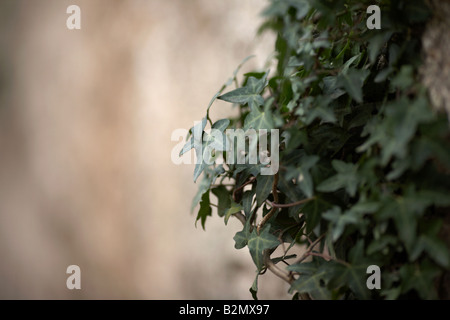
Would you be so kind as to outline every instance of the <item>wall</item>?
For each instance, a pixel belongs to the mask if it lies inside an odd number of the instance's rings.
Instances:
[[[206,299],[251,298],[248,290],[255,276],[248,250],[234,250],[233,234],[241,228],[238,221],[231,221],[227,228],[217,216],[209,221],[205,232],[194,224],[195,216],[189,213],[190,204],[197,187],[192,181],[193,165],[174,165],[169,157],[176,142],[170,141],[173,129],[191,127],[194,120],[200,120],[210,99],[243,58],[251,54],[258,55],[242,69],[262,68],[273,47],[273,34],[255,38],[256,31],[262,20],[259,14],[267,2],[260,0],[192,0],[62,1],[58,0],[20,1],[5,0],[0,5],[0,208],[0,298],[61,298]],[[269,274],[260,278],[261,298],[286,298],[287,286]],[[82,274],[82,290],[71,291],[66,288],[66,267],[71,264],[80,265]],[[82,30],[68,30],[66,9],[72,3],[81,7]],[[231,105],[218,102],[213,107],[212,116],[215,120],[233,113]]]

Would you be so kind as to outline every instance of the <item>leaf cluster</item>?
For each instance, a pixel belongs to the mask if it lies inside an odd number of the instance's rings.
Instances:
[[[238,70],[214,97],[203,120],[198,127],[201,139],[207,134],[204,130],[208,119],[213,128],[280,129],[280,170],[275,176],[260,175],[261,164],[197,164],[194,179],[204,173],[192,207],[200,203],[197,219],[205,226],[206,218],[212,214],[210,192],[217,198],[217,213],[227,221],[233,216],[240,219],[244,228],[234,236],[236,250],[247,247],[257,269],[257,277],[250,290],[256,299],[258,276],[269,269],[290,283],[294,298],[300,297],[318,299],[367,299],[438,298],[438,278],[450,269],[450,250],[440,237],[443,218],[450,210],[450,132],[446,116],[432,111],[426,91],[420,83],[418,71],[421,64],[421,31],[431,15],[423,0],[376,0],[382,11],[382,30],[366,29],[367,7],[374,1],[334,0],[273,0],[264,13],[266,20],[259,32],[270,30],[277,35],[275,46],[276,58],[274,69],[245,73],[240,86],[237,80]],[[239,117],[214,121],[209,120],[209,109],[216,98],[232,103],[239,109]],[[382,269],[381,290],[369,290],[366,285],[368,265],[378,265]],[[182,153],[201,144],[216,143],[208,139],[190,140]],[[306,252],[300,258],[289,253],[294,246],[303,246]],[[222,93],[233,81],[238,85],[236,89]],[[281,257],[270,257],[278,247]],[[225,151],[217,142],[214,151]]]

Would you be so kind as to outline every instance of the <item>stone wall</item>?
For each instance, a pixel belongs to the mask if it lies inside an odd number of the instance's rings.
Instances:
[[[171,151],[177,142],[170,141],[173,129],[191,127],[194,120],[200,120],[210,99],[243,58],[251,54],[257,55],[242,71],[262,66],[273,47],[273,36],[254,37],[261,20],[259,14],[266,3],[261,0],[173,0],[169,1],[119,0],[28,1],[5,0],[0,3],[0,241],[0,298],[148,298],[153,299],[178,298],[251,298],[248,290],[255,276],[249,252],[234,250],[233,235],[241,226],[233,220],[227,228],[219,218],[210,219],[205,231],[194,226],[195,217],[189,214],[190,203],[197,187],[192,181],[193,165],[177,166],[171,162]],[[286,298],[287,286],[270,274],[260,280],[262,298]],[[72,264],[81,266],[82,290],[70,292],[66,287],[66,267]],[[73,3],[81,7],[81,30],[68,30],[66,8]],[[217,102],[210,115],[217,120],[234,112],[229,104]]]

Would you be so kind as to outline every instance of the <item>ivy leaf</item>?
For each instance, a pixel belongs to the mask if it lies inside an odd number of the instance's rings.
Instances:
[[[353,197],[355,196],[359,180],[357,173],[358,166],[354,164],[348,163],[338,160],[333,160],[332,163],[333,168],[339,173],[323,181],[317,186],[317,190],[323,192],[331,192],[336,191],[341,188],[345,188],[349,195]]]
[[[235,242],[235,248],[237,249],[241,249],[248,245],[248,241],[249,239],[251,234],[250,230],[251,226],[250,219],[247,219],[242,231],[237,232],[233,238]]]
[[[256,229],[253,230],[248,241],[248,245],[250,253],[255,264],[259,272],[263,268],[264,264],[263,258],[263,254],[264,250],[273,248],[277,247],[280,243],[277,237],[269,233],[270,225],[266,225],[261,231],[259,235],[257,234]]]
[[[296,9],[296,16],[297,20],[303,19],[308,13],[310,9],[309,1],[305,0],[285,0],[283,1],[277,1],[271,2],[271,4],[268,8],[264,10],[263,14],[267,16],[272,16],[277,15],[284,16],[291,6]]]
[[[205,192],[209,192],[211,184],[214,183],[214,182],[219,175],[225,172],[223,165],[219,165],[213,169],[208,168],[207,167],[205,171],[206,173],[200,183],[196,194],[193,199],[191,206],[191,211],[192,213],[194,209],[200,201]]]
[[[194,171],[194,183],[198,177],[204,170],[207,166],[215,161],[216,153],[218,151],[226,151],[227,144],[226,143],[226,136],[223,132],[228,126],[231,120],[225,119],[221,119],[214,123],[211,128],[211,133],[207,133],[205,132],[199,133],[199,129],[194,127],[194,137],[193,135],[194,142],[193,142],[197,157],[196,165]],[[202,121],[202,128],[204,129],[206,122],[206,118],[204,118],[205,125]]]
[[[229,219],[231,216],[232,215],[239,212],[243,209],[242,206],[234,202],[233,202],[228,210],[226,210],[224,219],[225,223],[226,224],[227,224]]]
[[[327,123],[325,122],[334,123],[337,121],[333,108],[330,106],[331,98],[327,96],[317,96],[313,104],[306,114],[305,123],[310,124],[317,118],[322,120],[322,122]]]
[[[319,160],[319,157],[314,155],[306,155],[301,158],[300,163],[299,173],[297,178],[297,182],[300,188],[306,197],[312,197],[314,188],[313,187],[313,181],[310,172],[311,168],[313,168]]]
[[[360,201],[349,209],[342,213],[341,208],[336,206],[324,213],[323,213],[322,217],[327,220],[331,222],[330,230],[332,237],[332,241],[334,242],[338,240],[340,236],[344,233],[345,229],[348,225],[353,225],[359,228],[361,234],[365,234],[365,227],[363,218],[365,214],[373,213],[378,210],[380,206],[378,202],[368,202]]]
[[[349,68],[347,72],[342,72],[338,77],[338,82],[356,102],[361,103],[363,102],[363,92],[362,88],[366,79],[370,73],[370,71],[366,69]]]
[[[254,55],[250,55],[243,59],[236,69],[234,70],[233,75],[233,76],[228,79],[222,86],[219,90],[212,98],[209,103],[207,107],[207,115],[206,117],[208,120],[209,116],[210,108],[215,101],[222,93],[225,88],[232,84],[232,82],[236,80],[236,77],[239,71],[244,64],[250,59],[254,57]]]
[[[304,263],[300,263],[289,265],[286,269],[289,271],[291,271],[299,273],[300,275],[304,275],[313,274],[317,271],[317,263],[313,262],[302,262]]]
[[[435,220],[433,221],[428,221],[427,224],[423,224],[419,227],[424,230],[420,236],[415,244],[413,249],[410,255],[410,261],[415,261],[424,251],[428,254],[431,259],[441,266],[445,268],[450,268],[450,252],[444,242],[439,238],[439,234],[442,226],[441,220]]]
[[[315,97],[308,97],[301,99],[301,100],[295,112],[295,114],[299,116],[303,122],[307,125],[311,124],[315,119],[320,119],[323,123],[335,123],[337,119],[336,118],[333,108],[330,104],[333,100],[331,96],[325,95],[319,95]]]
[[[381,52],[382,48],[391,37],[394,32],[391,30],[385,30],[387,31],[382,31],[370,33],[371,37],[369,40],[368,46],[369,56],[370,61],[372,64],[376,62],[377,57]]]
[[[323,279],[326,275],[326,271],[322,270],[311,275],[304,275],[300,276],[297,280],[292,283],[290,290],[295,290],[301,293],[309,293],[314,299],[323,300],[328,300],[331,298],[331,294],[329,290],[325,287],[323,283]]]
[[[196,222],[196,224],[198,220],[201,220],[202,227],[205,231],[205,222],[207,217],[212,215],[212,210],[210,206],[209,193],[210,192],[205,192],[207,193],[204,193],[200,202],[200,208],[197,215]]]
[[[271,192],[274,179],[274,175],[260,175],[257,180],[256,189],[256,194],[257,206],[259,207],[267,198]]]
[[[340,276],[346,280],[345,282],[355,295],[359,299],[366,300],[370,298],[370,291],[366,285],[367,276],[366,272],[369,265],[376,264],[367,260],[363,255],[364,249],[364,241],[359,240],[353,249],[349,252],[350,264],[344,266],[343,270]]]
[[[300,293],[307,293],[312,296],[313,299],[322,300],[329,300],[331,297],[331,293],[326,285],[329,279],[330,274],[328,272],[325,268],[321,266],[317,267],[316,263],[312,262],[292,265],[287,267],[287,270],[296,272],[300,273],[299,278],[292,283],[289,292],[296,290]]]
[[[413,249],[413,251],[410,256],[410,259],[413,260],[417,257],[424,251],[428,253],[428,254],[436,263],[445,268],[450,268],[450,253],[448,247],[441,241],[436,237],[432,237],[425,235],[421,235],[418,240]]]
[[[270,108],[271,103],[273,103],[273,99],[271,99],[265,104],[264,111],[261,111],[259,107],[253,108],[250,113],[246,116],[244,124],[244,128],[245,130],[249,129],[253,129],[257,130],[264,129],[269,130],[274,128],[273,117]]]
[[[202,135],[207,123],[207,118],[205,117],[199,122],[190,130],[192,133],[191,139],[185,144],[180,152],[179,156],[181,156],[185,153],[193,148],[195,148],[196,153],[197,157],[201,155],[202,141]]]
[[[344,231],[345,227],[349,224],[357,224],[359,221],[359,216],[353,210],[346,211],[343,215],[339,207],[336,206],[322,214],[323,218],[332,222],[330,230],[332,233],[332,239],[334,243],[341,235]]]
[[[370,292],[366,285],[366,281],[367,277],[366,273],[367,267],[371,264],[362,256],[364,243],[359,241],[350,251],[349,258],[350,256],[350,263],[346,262],[339,263],[332,261],[327,262],[332,265],[332,268],[330,274],[331,279],[329,285],[333,288],[349,288],[356,298],[364,300],[370,298]]]
[[[258,288],[258,282],[259,272],[257,273],[252,285],[249,290],[254,300],[258,300],[257,296]]]
[[[243,208],[246,218],[249,218],[251,214],[252,203],[253,201],[253,196],[255,195],[255,191],[254,189],[252,190],[248,190],[244,192],[242,200],[242,204]]]
[[[378,239],[374,240],[368,245],[367,250],[367,255],[371,255],[377,252],[381,251],[390,245],[396,245],[397,243],[397,238],[393,236],[389,235],[384,235]]]
[[[338,77],[336,76],[330,76],[322,78],[323,84],[322,89],[325,96],[327,96],[333,100],[334,100],[345,94],[345,91],[341,89],[341,88],[338,84]]]
[[[424,263],[422,265],[412,264],[405,264],[401,267],[399,271],[400,275],[404,282],[402,288],[402,292],[405,293],[411,290],[415,290],[419,296],[423,299],[437,299],[437,295],[435,287],[432,285],[436,277],[439,273],[439,269],[428,264]]]
[[[288,174],[280,174],[279,177],[278,185],[279,190],[283,192],[288,198],[291,202],[296,202],[301,200],[305,198],[304,197],[302,193],[299,189],[287,175]],[[298,211],[301,206],[302,205],[296,205],[298,206],[290,207],[289,210],[289,215],[292,217],[297,218],[298,216]]]
[[[244,104],[248,104],[251,110],[255,110],[256,108],[264,104],[264,99],[261,95],[261,93],[267,84],[267,79],[268,71],[260,80],[254,77],[249,77],[247,81],[246,86],[233,90],[218,97],[218,99],[233,103]]]
[[[307,142],[307,138],[305,133],[294,128],[289,128],[282,133],[281,136],[283,138],[282,142],[284,142],[286,147],[285,151],[286,150],[290,150],[295,149],[302,144]]]
[[[370,137],[364,144],[357,148],[359,152],[368,150],[373,144],[378,144],[381,148],[381,165],[386,166],[392,157],[396,157],[402,159],[406,157],[408,153],[408,145],[415,133],[419,124],[428,122],[433,119],[433,115],[429,107],[425,96],[421,95],[415,100],[411,102],[407,97],[403,97],[386,105],[384,113],[385,117],[383,121],[372,121],[365,127],[370,134]]]
[[[379,211],[377,215],[380,219],[393,218],[400,240],[402,240],[408,252],[412,252],[416,240],[417,222],[419,215],[423,214],[425,208],[432,203],[432,199],[424,197],[412,192],[409,192],[408,196],[392,198],[386,201],[384,205]]]
[[[192,136],[190,140],[184,145],[179,155],[181,157],[185,153],[193,148],[195,149],[196,159],[196,165],[194,171],[194,183],[198,177],[204,169],[205,165],[203,161],[203,133],[206,126],[207,121],[207,117],[204,117],[201,121],[196,124],[192,129],[191,127]]]
[[[392,86],[401,89],[399,90],[404,90],[409,87],[414,83],[413,67],[410,65],[403,65],[398,74],[393,78],[391,84]]]
[[[323,213],[327,211],[331,206],[329,203],[318,197],[315,198],[315,199],[305,204],[302,209],[302,213],[306,218],[306,232],[309,233],[313,231],[320,221]]]
[[[229,208],[231,204],[230,193],[226,188],[225,186],[221,185],[217,187],[210,190],[214,193],[213,194],[218,198],[218,215],[221,217],[225,215],[225,211]]]

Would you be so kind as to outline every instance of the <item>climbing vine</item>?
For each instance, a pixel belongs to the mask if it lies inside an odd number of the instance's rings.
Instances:
[[[295,299],[394,299],[411,298],[434,299],[439,297],[440,279],[450,268],[450,249],[441,239],[441,227],[450,207],[450,134],[447,116],[433,111],[426,90],[421,84],[419,70],[422,63],[421,35],[432,12],[422,0],[390,0],[372,1],[336,0],[272,0],[264,13],[266,20],[259,32],[276,32],[274,67],[269,70],[260,70],[244,74],[239,82],[239,68],[213,98],[202,121],[191,129],[192,135],[180,154],[193,148],[201,161],[195,166],[194,179],[199,186],[192,208],[198,208],[197,219],[204,228],[207,218],[215,212],[227,222],[234,216],[242,222],[242,228],[234,237],[236,250],[247,247],[258,272],[249,292],[257,299],[258,279],[267,269],[291,285],[289,291]],[[279,150],[269,150],[270,156],[279,151],[279,170],[271,175],[261,175],[262,163],[214,163],[203,161],[207,155],[231,152],[226,145],[205,131],[207,124],[222,133],[229,129],[279,130]],[[216,98],[232,103],[240,111],[237,117],[213,121],[208,114]],[[381,10],[381,29],[369,30],[366,25],[367,6],[377,4]],[[380,288],[369,288],[367,268],[374,265],[380,267]],[[304,249],[301,255],[292,254],[292,248],[298,246]],[[253,141],[246,139],[248,149]]]

